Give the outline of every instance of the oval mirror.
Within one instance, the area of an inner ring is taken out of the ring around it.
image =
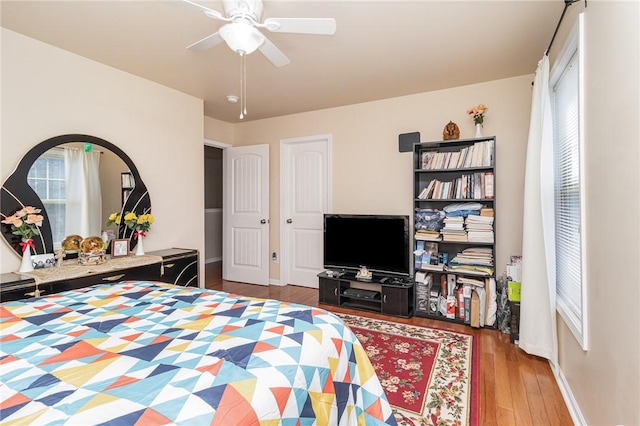
[[[135,165],[123,151],[110,142],[93,136],[77,134],[69,134],[55,137],[42,142],[30,150],[22,159],[11,176],[4,182],[0,194],[0,210],[3,218],[26,206],[32,206],[41,210],[44,220],[40,229],[41,235],[34,237],[34,254],[52,253],[66,235],[79,234],[83,237],[93,236],[80,234],[77,221],[85,219],[73,220],[73,214],[84,204],[89,211],[93,210],[91,226],[81,229],[96,229],[95,234],[100,235],[100,230],[105,229],[109,214],[116,211],[142,214],[151,212],[150,197]],[[87,151],[94,152],[93,146],[99,147],[91,157],[99,156],[98,179],[103,184],[93,191],[89,185],[78,185],[83,179],[72,175],[66,180],[65,162],[70,163],[78,152]],[[9,226],[2,224],[2,234],[5,240],[17,254],[21,257],[20,237],[12,234]],[[129,239],[131,249],[137,244],[133,232],[122,223],[114,231],[116,239]],[[67,200],[67,192],[84,195]],[[73,205],[72,216],[64,212]]]

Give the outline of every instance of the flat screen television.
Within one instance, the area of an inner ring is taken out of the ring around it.
[[[409,219],[408,215],[368,215],[346,214],[324,214],[324,268],[331,270],[354,272],[358,271],[362,266],[366,266],[369,271],[387,276],[410,276],[410,260]]]

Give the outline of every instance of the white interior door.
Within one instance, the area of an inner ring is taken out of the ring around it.
[[[265,285],[269,284],[269,145],[255,145],[252,146],[226,148],[223,153],[223,267],[223,279],[233,281]]]
[[[323,214],[330,210],[330,169],[329,165],[331,136],[326,135],[300,139],[292,139],[281,141],[281,192],[282,196],[281,209],[281,284],[291,284],[317,288],[318,284],[317,274],[323,270]]]

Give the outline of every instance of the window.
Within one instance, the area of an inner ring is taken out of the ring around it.
[[[550,78],[554,127],[555,219],[556,279],[557,310],[585,351],[587,349],[586,310],[586,289],[583,259],[584,236],[583,231],[583,209],[584,203],[583,172],[582,91],[582,15],[555,63]]]
[[[65,163],[64,156],[62,151],[49,150],[38,158],[34,163],[28,173],[27,180],[30,185],[41,199],[45,208],[51,228],[55,249],[59,248],[60,244],[65,236],[65,214],[66,194],[65,171]]]

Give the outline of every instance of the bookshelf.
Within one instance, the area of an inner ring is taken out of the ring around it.
[[[135,187],[135,183],[133,175],[131,172],[121,172],[121,202],[123,207],[127,199],[131,192]]]
[[[414,182],[413,186],[414,224],[413,237],[415,288],[415,315],[428,318],[465,324],[475,327],[496,327],[497,321],[489,325],[489,302],[492,289],[495,293],[495,222],[496,218],[495,199],[495,136],[477,138],[414,143],[413,168]]]

